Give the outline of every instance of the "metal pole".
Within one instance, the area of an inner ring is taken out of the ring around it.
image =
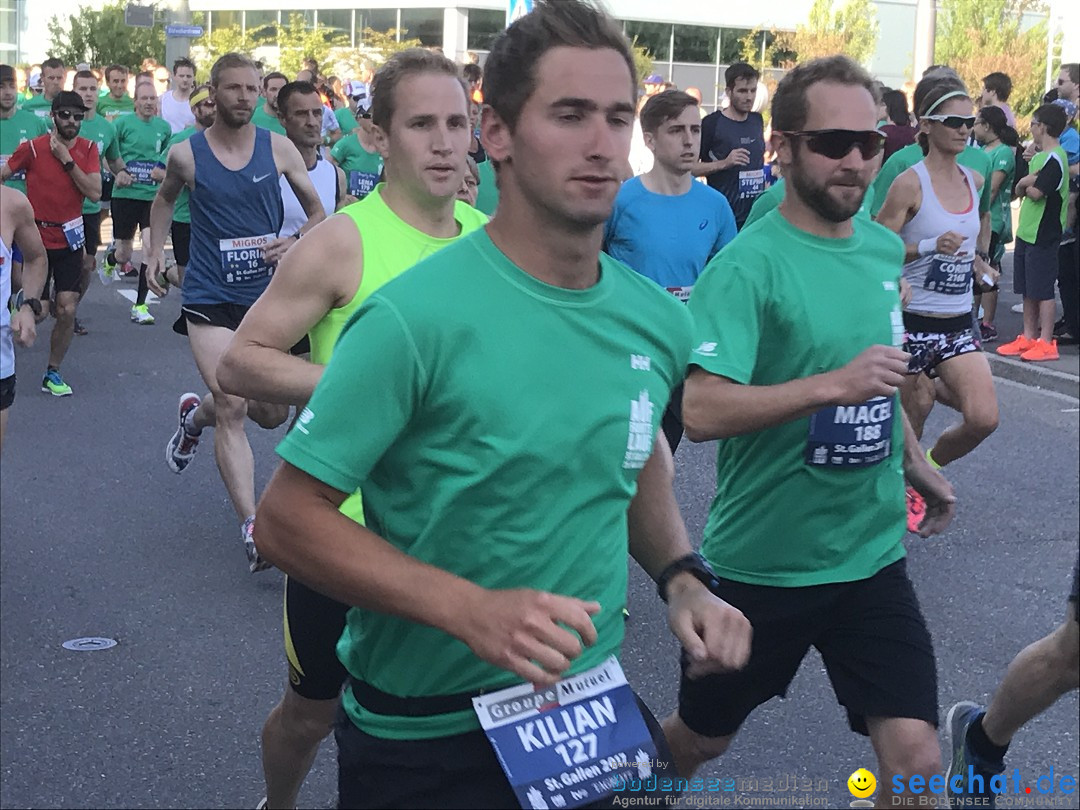
[[[916,19],[914,37],[914,54],[913,79],[917,82],[928,67],[934,63],[937,5],[935,0],[918,0],[916,6]]]
[[[1049,7],[1049,14],[1047,22],[1047,42],[1045,82],[1044,87],[1052,87],[1053,71],[1054,43],[1056,34],[1058,18],[1057,13],[1057,4],[1054,0],[1050,0]]]
[[[173,64],[177,59],[190,56],[190,39],[186,37],[166,37],[165,66],[171,70]],[[167,24],[189,25],[192,19],[188,0],[173,0],[170,8],[166,9],[165,18]]]

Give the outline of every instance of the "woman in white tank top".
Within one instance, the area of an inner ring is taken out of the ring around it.
[[[997,273],[987,263],[990,234],[989,214],[979,215],[980,191],[985,179],[956,162],[965,149],[975,121],[973,102],[961,82],[945,77],[926,94],[919,110],[919,142],[926,158],[896,178],[878,215],[878,222],[899,234],[905,243],[904,279],[912,286],[912,298],[904,309],[905,349],[911,356],[909,374],[901,390],[902,404],[919,438],[937,394],[962,413],[963,422],[946,430],[926,455],[939,468],[968,454],[997,428],[998,408],[992,375],[975,330],[972,311],[972,281],[975,276],[996,282]],[[919,498],[909,491],[909,519],[920,510]],[[942,382],[935,390],[934,375]]]

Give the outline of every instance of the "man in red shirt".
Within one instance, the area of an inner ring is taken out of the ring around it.
[[[26,170],[27,195],[48,257],[49,273],[53,283],[56,321],[51,335],[49,364],[42,382],[42,391],[57,396],[70,396],[73,389],[60,377],[60,367],[71,341],[80,285],[83,247],[85,240],[82,221],[83,197],[97,202],[101,194],[100,159],[97,144],[78,136],[87,109],[78,93],[62,90],[53,100],[51,107],[54,132],[22,143],[0,171],[0,182],[16,171]]]

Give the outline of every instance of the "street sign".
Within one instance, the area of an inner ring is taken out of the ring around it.
[[[151,28],[154,26],[154,14],[155,10],[153,6],[143,6],[132,3],[128,3],[125,7],[124,17],[125,23],[129,26]]]
[[[204,30],[201,26],[193,25],[174,24],[166,26],[165,31],[167,37],[176,37],[197,38],[203,36]]]
[[[508,26],[520,18],[533,10],[534,0],[508,0],[507,13],[507,24]]]

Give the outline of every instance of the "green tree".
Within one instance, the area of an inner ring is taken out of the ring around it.
[[[777,38],[778,46],[795,53],[800,61],[843,53],[859,63],[867,63],[875,51],[879,27],[871,0],[848,0],[838,9],[834,10],[834,0],[814,0],[805,25],[798,25],[795,31],[782,33]]]
[[[369,27],[363,29],[361,33],[361,49],[351,53],[345,61],[348,66],[356,72],[363,61],[368,60],[378,65],[384,62],[395,53],[412,48],[422,47],[421,39],[405,37],[407,31],[403,29],[399,32],[403,37],[398,41],[399,30],[377,31]]]
[[[321,26],[308,26],[303,15],[298,13],[291,13],[287,25],[278,24],[276,34],[277,44],[280,50],[278,69],[289,76],[295,76],[302,68],[302,63],[305,58],[312,58],[317,62],[322,71],[331,58],[332,51],[349,47],[349,37],[339,30]]]
[[[632,52],[639,83],[646,77],[652,74],[654,63],[653,54],[643,45],[639,45],[637,37],[635,36],[632,43]]]
[[[974,95],[980,91],[982,77],[996,70],[1008,74],[1014,83],[1009,103],[1019,114],[1028,113],[1038,106],[1042,94],[1045,77],[1047,28],[1045,20],[1024,31],[1023,14],[1030,6],[1011,0],[942,0],[938,17],[935,47],[935,63],[953,66]]]
[[[193,49],[193,55],[198,66],[197,79],[200,83],[209,81],[210,68],[219,57],[227,53],[239,53],[251,55],[255,48],[268,43],[269,38],[263,28],[257,32],[245,32],[239,24],[230,26],[215,26],[210,35],[200,38]]]
[[[150,57],[160,62],[165,59],[165,38],[163,28],[157,25],[151,28],[131,27],[124,23],[124,3],[117,0],[106,4],[99,10],[82,5],[73,13],[53,16],[48,24],[50,39],[49,55],[63,60],[66,65],[74,65],[83,62],[102,67],[112,64],[120,64],[136,71],[144,59]]]

